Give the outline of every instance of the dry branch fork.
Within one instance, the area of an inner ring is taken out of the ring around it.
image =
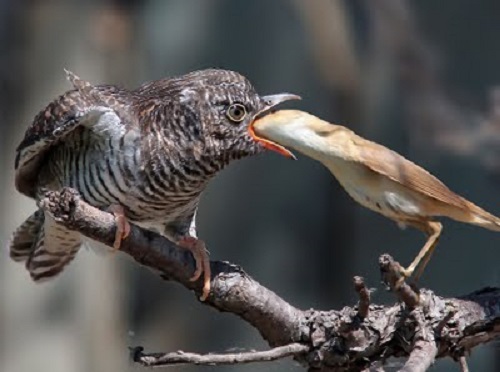
[[[406,284],[395,286],[399,278],[398,264],[389,255],[382,255],[379,263],[384,281],[397,294],[399,302],[392,306],[370,304],[369,293],[361,278],[355,277],[355,288],[359,295],[359,305],[337,311],[299,310],[254,280],[239,267],[228,262],[212,261],[212,291],[205,304],[221,311],[233,313],[256,328],[273,349],[266,351],[231,354],[214,354],[202,355],[182,352],[145,354],[140,347],[130,349],[134,361],[146,365],[167,365],[183,363],[200,364],[229,364],[268,361],[290,356],[312,371],[362,371],[377,363],[382,363],[390,357],[408,357],[402,371],[426,371],[436,358],[451,357],[465,366],[464,357],[473,347],[500,337],[500,288],[485,288],[459,298],[443,298],[428,290],[416,291]],[[157,234],[132,225],[131,234],[122,242],[121,250],[139,263],[151,269],[164,279],[176,281],[200,296],[203,282],[189,282],[189,269],[194,270],[194,260],[190,253]],[[59,223],[92,239],[112,247],[116,228],[114,216],[82,201],[76,191],[66,188],[59,192],[48,192],[38,204]]]

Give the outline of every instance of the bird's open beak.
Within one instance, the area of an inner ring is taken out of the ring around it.
[[[258,136],[255,132],[254,127],[254,123],[267,114],[270,113],[275,106],[283,102],[290,100],[299,100],[302,98],[299,96],[294,94],[284,93],[272,95],[262,97],[262,98],[266,105],[264,109],[258,112],[254,117],[248,128],[249,134],[255,141],[260,143],[263,147],[269,150],[274,151],[286,157],[296,160],[295,155],[290,151],[284,147],[279,144],[267,139]]]

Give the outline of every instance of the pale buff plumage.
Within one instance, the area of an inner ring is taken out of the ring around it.
[[[437,178],[424,169],[395,152],[377,143],[364,139],[345,127],[329,123],[305,112],[294,110],[281,110],[254,122],[250,129],[253,136],[265,145],[271,141],[274,150],[289,156],[288,150],[280,145],[295,149],[323,163],[333,174],[351,197],[362,205],[383,215],[401,224],[413,226],[428,235],[427,242],[403,274],[410,276],[423,258],[415,279],[421,275],[434,249],[442,230],[442,225],[434,217],[444,216],[458,221],[476,225],[495,231],[500,231],[500,219],[453,192]]]

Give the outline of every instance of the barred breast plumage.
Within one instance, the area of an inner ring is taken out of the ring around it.
[[[128,90],[109,85],[93,86],[68,72],[68,77],[75,88],[56,99],[37,115],[18,148],[16,163],[16,187],[21,193],[38,200],[46,190],[58,190],[64,187],[75,188],[86,202],[103,209],[116,205],[122,206],[127,219],[144,227],[156,230],[174,240],[195,234],[194,218],[201,193],[214,175],[233,160],[258,153],[262,149],[248,134],[247,127],[256,116],[280,102],[298,97],[286,94],[260,97],[246,78],[236,72],[221,70],[203,70],[175,78],[165,79],[148,83],[135,90]],[[60,272],[76,253],[81,243],[81,236],[59,226],[39,210],[15,231],[10,245],[11,258],[25,263],[34,281],[49,278]]]

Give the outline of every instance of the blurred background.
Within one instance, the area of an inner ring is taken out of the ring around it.
[[[455,190],[495,214],[500,215],[500,68],[500,3],[496,0],[415,1],[395,0],[296,1],[286,0],[147,0],[85,1],[69,0],[1,0],[0,5],[0,233],[0,245],[5,248],[12,230],[34,211],[35,203],[15,192],[13,178],[15,149],[35,114],[57,95],[70,88],[62,70],[66,67],[92,83],[114,83],[133,88],[144,82],[211,66],[235,70],[247,76],[262,95],[288,91],[302,95],[303,101],[288,105],[309,111],[327,120],[346,125],[362,135],[390,147],[430,170]],[[377,288],[373,301],[390,303],[395,300],[380,287],[377,262],[380,253],[389,252],[403,263],[409,263],[425,241],[423,236],[415,230],[401,231],[394,223],[355,204],[321,165],[301,156],[296,163],[269,153],[232,165],[212,182],[202,201],[198,216],[199,235],[207,242],[213,259],[226,260],[242,265],[248,273],[299,308],[338,309],[358,301],[352,287],[352,276],[363,275],[368,285]],[[122,255],[99,255],[85,249],[57,280],[39,286],[32,283],[22,265],[12,262],[4,248],[0,260],[0,370],[5,372],[142,371],[128,361],[127,346],[142,345],[149,351],[185,350],[203,352],[268,348],[257,332],[234,316],[222,314],[197,303],[193,294],[174,284],[165,282]],[[484,286],[500,286],[500,234],[447,221],[440,244],[420,283],[445,296],[462,295]],[[475,371],[500,371],[500,349],[498,343],[475,349],[468,365]],[[265,371],[302,370],[291,360],[267,364],[229,367],[175,367],[170,370]],[[438,361],[433,371],[456,371],[459,367],[451,361]]]

